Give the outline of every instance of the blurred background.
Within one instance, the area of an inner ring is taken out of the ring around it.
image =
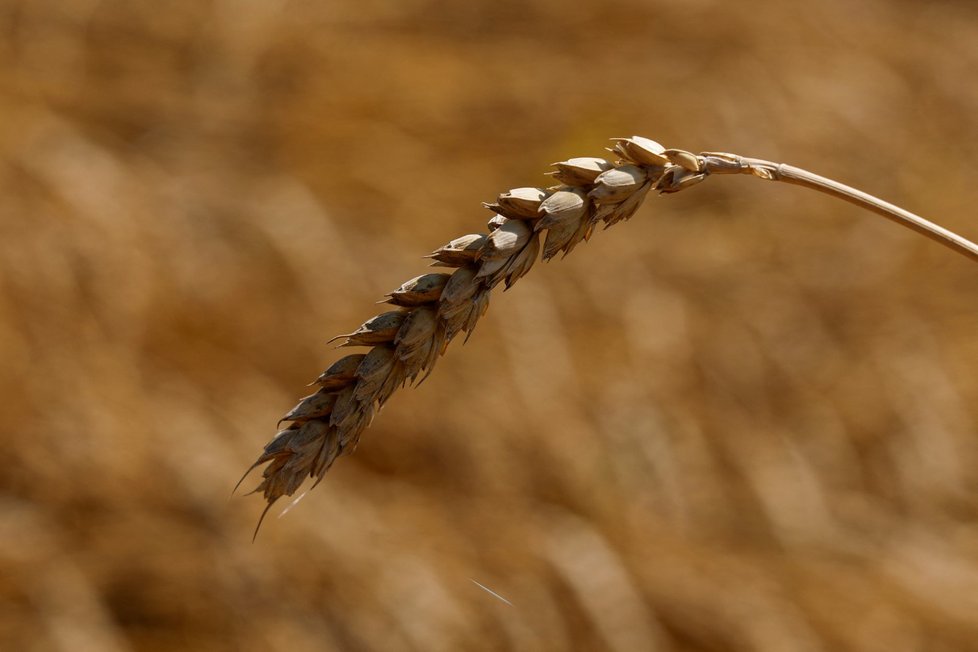
[[[261,498],[228,495],[311,380],[340,355],[325,342],[375,314],[379,297],[427,268],[420,256],[455,237],[486,229],[483,202],[512,187],[546,184],[551,161],[601,154],[610,137],[640,134],[691,151],[719,150],[789,162],[847,182],[978,239],[978,6],[967,1],[659,2],[571,3],[548,0],[175,0],[5,0],[0,7],[0,420],[4,454],[0,488],[0,648],[33,651],[290,650],[941,651],[978,649],[978,266],[878,217],[806,190],[740,177],[718,178],[672,197],[650,197],[634,219],[597,235],[566,259],[540,265],[494,303],[468,344],[455,343],[424,386],[398,392],[349,456],[282,519],[278,504],[252,544]]]

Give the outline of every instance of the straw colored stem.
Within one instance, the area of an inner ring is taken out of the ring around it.
[[[737,157],[742,164],[736,172],[753,175],[770,180],[780,181],[809,188],[838,198],[871,211],[917,232],[973,260],[978,261],[978,245],[959,235],[911,212],[852,187],[794,166],[750,157]],[[735,170],[724,169],[710,171],[722,173],[729,173]]]

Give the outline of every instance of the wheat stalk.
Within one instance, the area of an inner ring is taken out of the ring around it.
[[[268,463],[256,492],[262,492],[268,503],[257,526],[278,498],[293,495],[307,477],[320,481],[338,456],[350,453],[378,410],[399,387],[426,377],[451,340],[464,331],[467,339],[487,309],[491,290],[502,282],[507,288],[528,272],[540,254],[546,261],[560,253],[569,254],[581,241],[588,240],[599,221],[608,226],[631,217],[651,189],[663,195],[683,190],[714,174],[743,174],[805,186],[849,201],[900,223],[978,261],[978,245],[905,210],[837,182],[788,165],[726,153],[706,152],[698,155],[678,149],[667,149],[652,140],[636,137],[616,139],[610,151],[618,157],[615,162],[595,157],[574,158],[554,164],[552,175],[560,184],[549,188],[517,188],[501,194],[494,203],[484,205],[495,213],[488,223],[489,233],[464,235],[431,252],[432,265],[454,271],[424,274],[408,281],[387,295],[386,302],[395,308],[369,319],[353,332],[333,338],[343,340],[340,346],[370,347],[368,352],[343,356],[313,381],[320,389],[306,397],[281,418],[290,424],[278,432],[249,471]]]

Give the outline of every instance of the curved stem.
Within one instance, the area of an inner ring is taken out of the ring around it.
[[[978,262],[978,245],[955,233],[904,209],[854,188],[794,166],[760,159],[727,154],[703,153],[704,161],[709,172],[724,174],[737,173],[750,174],[765,179],[784,182],[809,188],[841,199],[876,213],[915,231]]]

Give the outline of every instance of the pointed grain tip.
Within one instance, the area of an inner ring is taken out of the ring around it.
[[[279,498],[275,498],[270,500],[262,512],[256,525],[253,535],[252,540],[252,544],[256,541],[258,533],[265,518],[268,512],[278,499]]]

